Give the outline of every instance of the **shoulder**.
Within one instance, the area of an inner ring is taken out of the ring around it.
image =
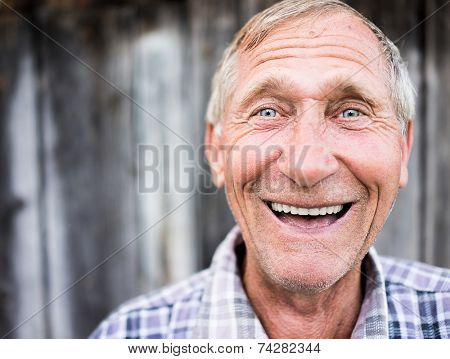
[[[195,274],[183,281],[148,294],[142,295],[126,302],[104,320],[90,336],[92,338],[109,338],[113,339],[128,338],[152,338],[156,339],[171,338],[184,338],[188,333],[196,316],[203,295],[206,282],[210,275],[209,269]]]
[[[450,338],[450,270],[433,266],[418,262],[388,257],[381,257],[380,261],[384,272],[388,309],[390,320],[390,329],[392,337],[405,338]]]
[[[397,285],[417,291],[441,293],[450,293],[450,270],[448,269],[432,266],[427,264],[409,260],[381,256],[380,259],[385,277],[386,284],[392,286]]]

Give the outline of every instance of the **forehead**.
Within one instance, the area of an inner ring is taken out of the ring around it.
[[[304,17],[287,22],[276,28],[255,48],[251,50],[238,52],[237,65],[238,82],[237,95],[242,90],[267,76],[275,76],[290,77],[293,82],[315,95],[314,91],[323,91],[322,83],[333,85],[331,79],[347,77],[360,85],[374,87],[379,96],[387,96],[388,92],[385,85],[385,65],[379,42],[372,30],[357,17],[346,12],[335,13]]]

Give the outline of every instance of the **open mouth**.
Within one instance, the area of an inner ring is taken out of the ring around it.
[[[334,223],[344,216],[348,212],[352,205],[352,203],[344,203],[331,206],[308,208],[296,207],[289,205],[273,202],[265,202],[277,218],[284,223],[305,229],[319,228],[328,226]]]

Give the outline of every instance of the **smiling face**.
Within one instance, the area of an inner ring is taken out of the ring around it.
[[[309,19],[303,19],[278,27],[254,50],[238,53],[236,90],[228,100],[220,137],[209,127],[206,135],[207,143],[217,149],[219,155],[215,158],[207,152],[217,186],[224,185],[231,210],[241,229],[246,246],[246,278],[256,278],[291,289],[318,290],[329,287],[351,270],[358,267],[385,221],[394,202],[399,188],[407,183],[407,162],[411,146],[411,127],[403,136],[386,83],[384,58],[380,53],[378,41],[371,31],[355,16],[344,12]]]

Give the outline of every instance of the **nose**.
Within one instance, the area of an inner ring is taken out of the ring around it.
[[[283,146],[283,153],[278,159],[277,163],[280,171],[297,183],[300,186],[310,188],[326,178],[337,172],[339,165],[338,161],[328,147],[319,141],[316,143],[310,141],[306,144],[302,144],[295,141],[290,142],[287,146]]]

